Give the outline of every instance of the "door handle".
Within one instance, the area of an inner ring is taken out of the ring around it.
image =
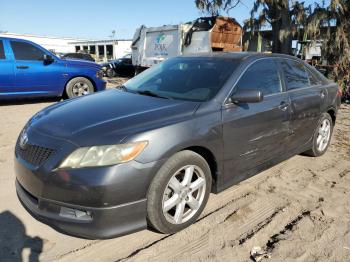
[[[321,95],[320,93],[321,99],[324,99],[325,95],[325,91],[321,91]]]
[[[17,66],[17,69],[28,69],[30,67],[28,66]]]
[[[286,111],[289,106],[290,105],[286,102],[282,101],[278,107],[280,110],[285,111]]]

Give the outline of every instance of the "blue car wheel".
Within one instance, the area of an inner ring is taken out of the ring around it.
[[[89,79],[82,77],[77,77],[72,79],[67,83],[66,88],[66,93],[68,97],[68,98],[72,98],[89,94],[94,93],[94,87],[92,83]]]

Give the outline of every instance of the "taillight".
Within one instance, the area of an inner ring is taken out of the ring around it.
[[[343,93],[341,85],[340,86],[339,84],[337,93],[338,97],[342,97]]]

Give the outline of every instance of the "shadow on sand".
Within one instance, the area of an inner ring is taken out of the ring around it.
[[[41,254],[43,247],[43,240],[39,237],[31,237],[26,234],[26,230],[24,225],[19,218],[9,211],[5,211],[0,214],[0,261],[13,261],[17,262],[22,261],[22,253],[24,249],[29,249],[29,256],[28,261],[32,262],[39,261],[39,255]]]

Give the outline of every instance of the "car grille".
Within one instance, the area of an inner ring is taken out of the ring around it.
[[[24,160],[29,163],[35,166],[39,166],[43,164],[54,152],[54,150],[52,149],[39,146],[35,145],[27,144],[25,148],[21,148],[19,144],[19,140],[18,139],[16,146],[16,151],[19,156]]]

